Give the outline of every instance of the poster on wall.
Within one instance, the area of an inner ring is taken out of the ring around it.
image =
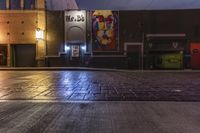
[[[92,34],[93,40],[92,38],[93,44],[93,51],[115,51],[117,50],[118,42],[118,13],[117,11],[105,10],[94,10],[96,11],[92,11]]]
[[[73,45],[72,48],[72,57],[79,57],[79,46],[77,45]]]

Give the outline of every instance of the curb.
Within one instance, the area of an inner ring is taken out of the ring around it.
[[[5,68],[0,68],[0,71],[126,71],[128,70],[116,69],[112,69],[100,68],[96,68],[80,67],[16,67],[18,68],[14,67],[3,67]]]
[[[97,68],[81,67],[0,67],[0,71],[100,71],[117,72],[143,72],[141,73],[145,72],[154,73],[154,72],[165,73],[199,73],[200,71],[200,70],[194,70],[190,69],[182,70],[136,70],[120,69],[115,69],[101,68]]]

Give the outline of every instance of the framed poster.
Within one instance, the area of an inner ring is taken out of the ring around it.
[[[96,10],[91,12],[92,14],[92,34],[93,50],[94,52],[103,51],[101,52],[108,51],[117,51],[118,41],[118,11],[104,10]]]
[[[72,45],[72,57],[79,57],[79,45]]]

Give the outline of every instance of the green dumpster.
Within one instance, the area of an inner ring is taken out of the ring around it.
[[[162,68],[167,69],[181,69],[182,68],[183,60],[183,54],[181,53],[176,53],[172,54],[168,54],[162,55]]]

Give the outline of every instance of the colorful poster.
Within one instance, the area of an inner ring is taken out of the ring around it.
[[[93,50],[96,51],[113,51],[117,50],[117,46],[118,28],[118,13],[117,11],[105,10],[94,10],[96,11],[92,11],[92,25],[93,43]]]

